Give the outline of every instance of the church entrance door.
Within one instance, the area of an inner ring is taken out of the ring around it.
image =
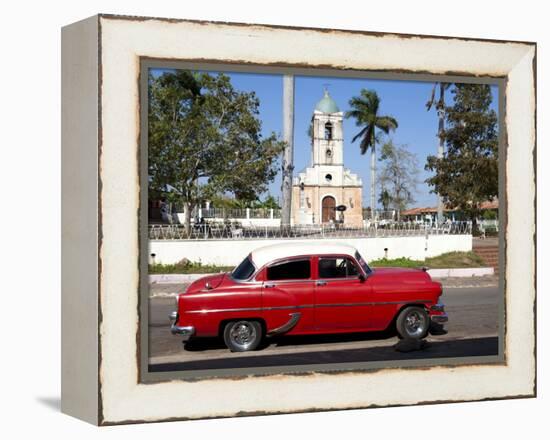
[[[322,223],[327,223],[332,220],[334,222],[336,218],[336,209],[335,211],[336,203],[334,197],[330,196],[325,196],[322,201]]]

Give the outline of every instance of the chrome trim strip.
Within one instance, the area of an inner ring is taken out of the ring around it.
[[[315,305],[313,304],[309,304],[294,306],[285,306],[261,307],[245,308],[223,309],[188,310],[185,313],[209,313],[232,312],[255,311],[285,310],[292,310],[308,308],[344,307],[363,306],[393,305],[408,303],[408,301],[389,301],[387,302],[372,302],[350,303],[341,303],[319,304]],[[430,303],[433,301],[422,299],[420,300],[415,300],[414,303]]]
[[[212,309],[190,310],[186,310],[185,313],[198,313],[202,314],[209,313],[232,312],[254,311],[260,311],[264,309],[260,308],[235,308],[233,309]]]
[[[267,332],[267,336],[271,336],[278,335],[284,333],[285,333],[291,330],[296,326],[299,321],[301,317],[301,313],[297,312],[298,313],[292,313],[289,315],[290,317],[289,321],[281,326],[272,330]]]

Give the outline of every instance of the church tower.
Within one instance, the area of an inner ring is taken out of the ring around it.
[[[312,116],[312,127],[313,131],[312,142],[312,165],[343,166],[343,114],[339,109],[335,102],[325,89],[324,97],[318,103]]]
[[[362,180],[355,174],[351,173],[349,169],[344,168],[344,152],[343,113],[326,89],[324,95],[314,109],[311,121],[311,165],[293,178],[293,212],[292,216],[294,224],[316,224],[339,223],[349,226],[358,227],[362,226]],[[337,211],[335,207],[344,205],[346,211]]]

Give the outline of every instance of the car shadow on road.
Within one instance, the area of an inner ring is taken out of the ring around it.
[[[408,353],[397,352],[393,346],[378,346],[374,347],[306,352],[252,356],[241,356],[237,353],[229,353],[227,357],[214,359],[183,362],[172,362],[149,365],[149,372],[162,372],[219,369],[307,365],[354,362],[395,361],[414,359],[435,359],[484,356],[498,356],[498,337],[493,337],[487,337],[436,342],[428,342],[422,350],[407,352]]]
[[[261,351],[271,346],[281,347],[292,346],[306,346],[310,345],[334,343],[379,340],[386,340],[396,336],[396,331],[386,331],[355,333],[330,334],[316,335],[288,335],[264,338],[256,350]],[[200,338],[183,343],[185,351],[196,352],[224,349],[227,348],[221,338]]]

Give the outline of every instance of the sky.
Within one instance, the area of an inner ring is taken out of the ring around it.
[[[310,141],[307,132],[316,103],[322,98],[325,86],[343,113],[349,109],[349,100],[354,96],[358,96],[362,88],[375,90],[381,99],[380,114],[392,116],[398,121],[398,128],[390,135],[395,144],[406,145],[409,150],[416,155],[420,172],[418,176],[420,182],[414,195],[415,201],[411,206],[436,206],[436,196],[430,192],[430,188],[424,181],[432,174],[424,169],[427,156],[436,154],[439,141],[437,137],[438,119],[434,109],[428,112],[425,105],[430,96],[433,86],[432,82],[365,79],[307,76],[295,76],[294,160],[295,174],[310,165],[311,151]],[[262,121],[262,132],[266,136],[274,132],[282,138],[282,100],[283,80],[281,75],[266,74],[223,72],[230,76],[234,88],[243,91],[254,91],[260,100],[260,117]],[[360,130],[353,119],[344,119],[344,166],[360,176],[363,181],[363,206],[370,206],[370,150],[364,156],[359,152],[359,139],[354,144],[350,141]],[[274,182],[269,185],[269,193],[277,198],[281,196],[281,179],[279,174]],[[492,108],[498,112],[498,86],[491,86],[493,99]],[[452,103],[452,95],[447,91],[446,102]],[[382,164],[378,161],[377,168],[381,168]],[[377,200],[379,195],[379,187],[377,187]]]

